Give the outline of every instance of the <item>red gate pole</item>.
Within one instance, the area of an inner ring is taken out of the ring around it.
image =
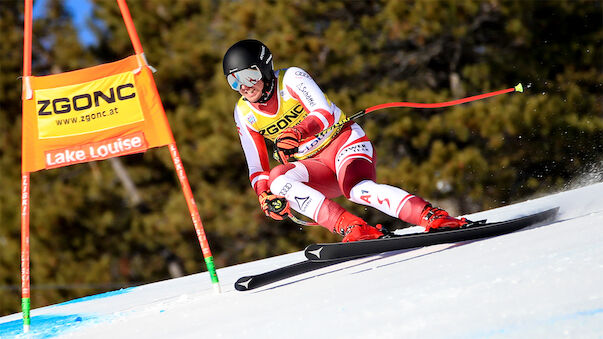
[[[201,219],[195,202],[194,197],[175,142],[168,145],[170,153],[184,195],[203,254],[207,268],[211,278],[214,289],[217,293],[220,293],[220,287],[213,259]],[[143,49],[141,44],[125,0],[117,0],[119,7],[136,54],[141,56],[145,61]],[[153,76],[151,78],[154,91],[157,91]],[[165,123],[169,126],[164,112]],[[171,128],[169,128],[170,134],[172,133]],[[172,134],[172,141],[174,139]]]
[[[21,201],[21,283],[22,303],[23,331],[28,332],[30,328],[30,311],[31,307],[30,284],[30,238],[29,225],[30,203],[30,173],[23,170],[23,156],[22,158]],[[23,85],[22,100],[27,100],[29,89],[29,76],[31,76],[32,38],[32,16],[33,0],[25,0],[24,27],[23,62]],[[22,127],[22,138],[25,134],[23,124]],[[22,119],[23,123],[26,120]],[[22,145],[24,144],[22,139]]]

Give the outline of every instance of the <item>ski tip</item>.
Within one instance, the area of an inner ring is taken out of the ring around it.
[[[316,260],[321,259],[321,252],[323,248],[323,247],[316,244],[312,244],[308,246],[307,246],[304,252],[307,259],[312,260]]]
[[[516,92],[523,92],[523,87],[521,83],[518,84],[514,87]]]
[[[239,291],[246,291],[250,289],[250,284],[253,279],[253,277],[243,277],[239,279],[238,279],[236,283],[235,284],[235,289]]]
[[[560,206],[559,206],[548,209],[542,213],[548,213],[549,218],[556,218],[558,213],[560,209]]]

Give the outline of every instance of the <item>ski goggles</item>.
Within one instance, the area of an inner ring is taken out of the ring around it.
[[[240,90],[241,84],[251,88],[255,84],[262,79],[262,73],[256,65],[254,65],[249,68],[238,71],[227,75],[227,80],[232,89],[236,91]]]

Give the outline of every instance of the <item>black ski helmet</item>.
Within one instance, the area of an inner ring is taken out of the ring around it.
[[[245,40],[241,40],[230,47],[225,54],[223,60],[223,70],[225,77],[234,72],[248,68],[254,65],[258,67],[262,74],[265,83],[269,83],[274,77],[272,54],[268,48],[260,41],[252,39]]]

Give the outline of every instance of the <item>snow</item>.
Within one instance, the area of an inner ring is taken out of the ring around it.
[[[559,337],[600,338],[603,333],[603,182],[593,185],[467,216],[474,219],[487,218],[492,221],[515,217],[561,205],[557,220],[498,237],[394,252],[353,260],[316,270],[245,292],[236,291],[233,284],[239,277],[261,273],[304,260],[303,251],[217,270],[223,293],[214,292],[207,272],[128,289],[116,291],[32,310],[32,325],[28,336],[22,333],[21,313],[0,318],[0,337],[46,338],[51,337],[82,338],[236,338],[485,338],[550,338]]]

